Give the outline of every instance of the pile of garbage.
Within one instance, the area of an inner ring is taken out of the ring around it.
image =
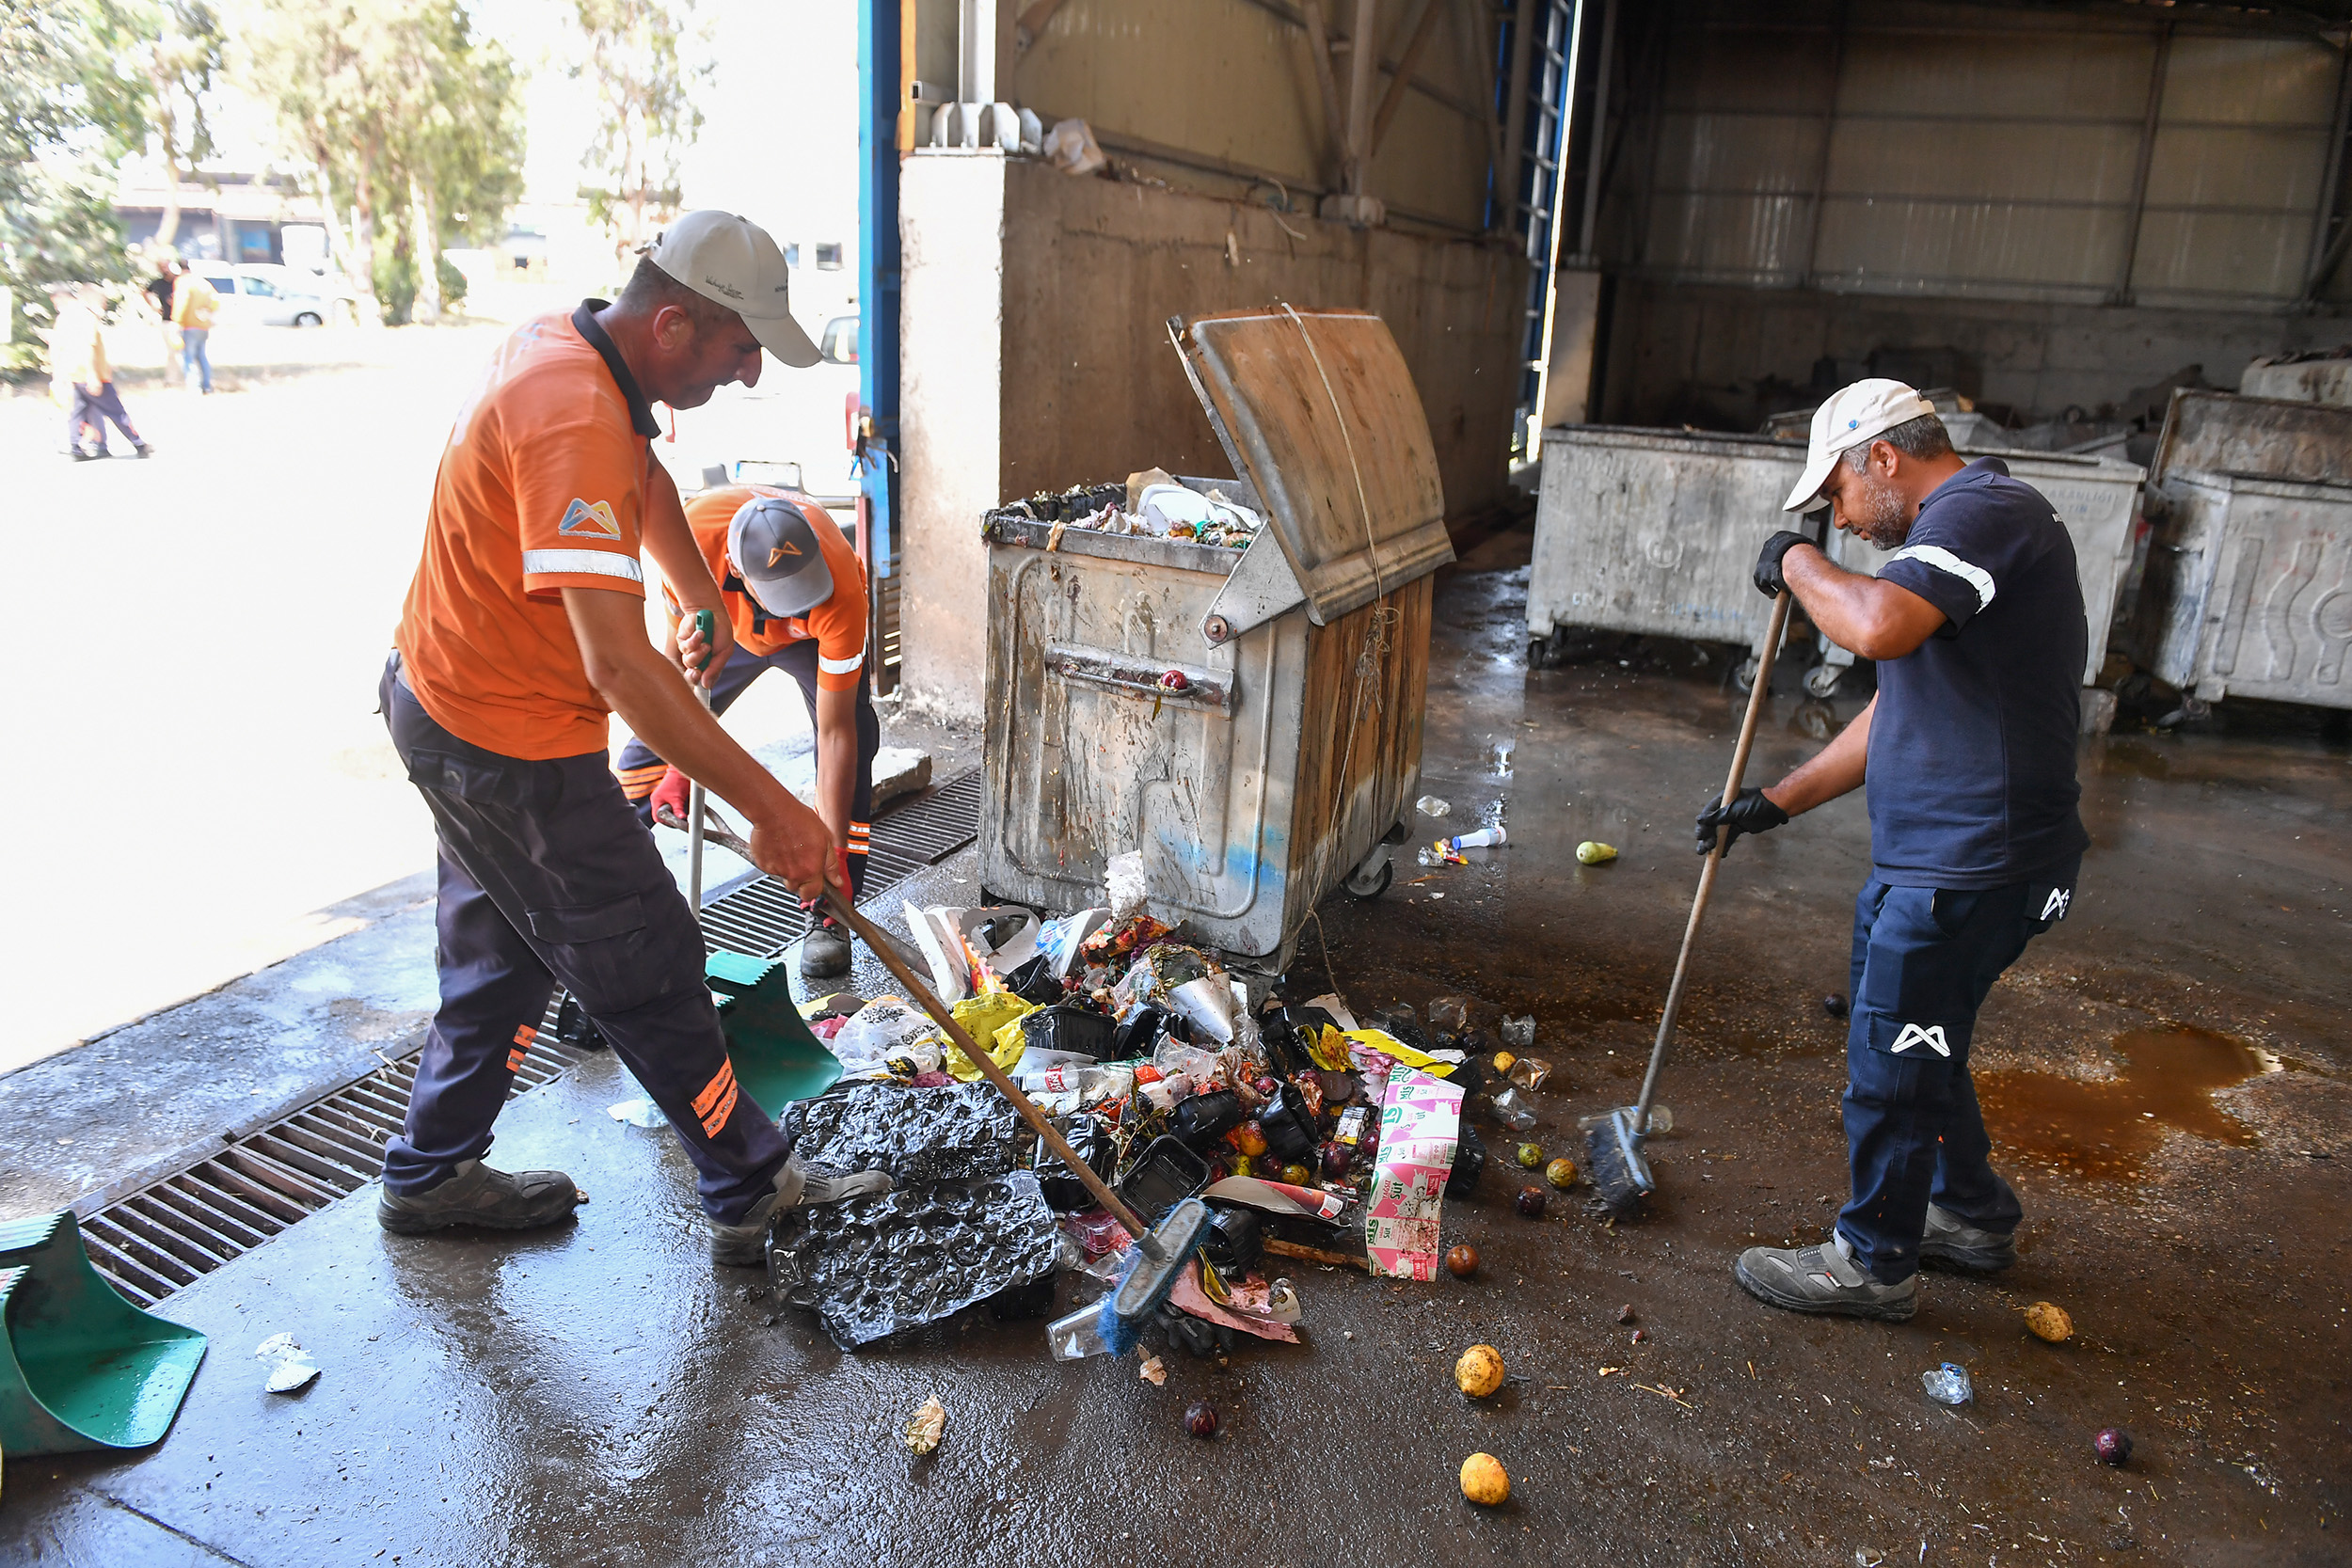
[[[1147,1227],[1195,1196],[1212,1211],[1206,1243],[1177,1281],[1158,1321],[1170,1343],[1200,1356],[1229,1353],[1240,1336],[1295,1342],[1303,1310],[1284,1267],[1296,1261],[1354,1267],[1375,1276],[1427,1281],[1445,1264],[1439,1238],[1443,1203],[1477,1190],[1488,1154],[1464,1114],[1473,1106],[1519,1132],[1537,1119],[1531,1096],[1553,1076],[1549,1064],[1524,1053],[1533,1020],[1503,1020],[1503,1041],[1473,1024],[1468,998],[1383,1008],[1359,1021],[1337,996],[1252,1005],[1248,989],[1209,951],[1127,900],[1049,921],[1022,907],[906,909],[936,991],[960,1024],[1052,1119],[1057,1132]],[[1001,1320],[1067,1316],[1048,1332],[1052,1353],[1070,1358],[1101,1349],[1085,1331],[1065,1332],[1120,1275],[1135,1239],[910,1000],[839,994],[816,1004],[811,1027],[841,1061],[845,1080],[825,1095],[791,1105],[782,1121],[802,1161],[827,1169],[888,1171],[894,1192],[784,1217],[771,1243],[771,1279],[784,1302],[814,1310],[837,1342],[852,1348],[983,1302]]]
[[[1127,485],[1075,486],[1061,493],[1041,492],[1005,508],[1001,515],[1051,524],[1055,545],[1066,529],[1156,537],[1239,550],[1251,544],[1265,520],[1258,511],[1233,499],[1214,484],[1205,491],[1192,488],[1157,468],[1131,475]]]

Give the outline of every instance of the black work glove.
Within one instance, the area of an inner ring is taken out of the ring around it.
[[[1773,533],[1764,546],[1754,567],[1753,582],[1767,598],[1775,598],[1788,588],[1782,575],[1782,561],[1789,549],[1801,545],[1813,546],[1815,542],[1804,533],[1784,530]]]
[[[1725,855],[1740,834],[1761,832],[1783,826],[1790,819],[1788,814],[1765,795],[1763,788],[1752,786],[1741,790],[1725,810],[1720,796],[1710,796],[1696,818],[1696,853],[1705,857],[1714,847],[1717,828],[1724,829],[1724,851]]]

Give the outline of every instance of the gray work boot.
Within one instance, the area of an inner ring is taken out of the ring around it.
[[[764,1268],[770,1228],[777,1213],[797,1208],[831,1205],[853,1197],[893,1191],[894,1182],[885,1172],[870,1172],[835,1176],[809,1172],[790,1158],[775,1175],[775,1190],[756,1203],[741,1221],[729,1225],[708,1219],[712,1260],[721,1264]]]
[[[1937,1263],[1963,1273],[1993,1274],[2011,1266],[2017,1260],[2014,1235],[1976,1228],[1950,1212],[1931,1203],[1919,1253],[1921,1264]]]
[[[453,1175],[422,1194],[405,1196],[386,1191],[379,1196],[378,1218],[382,1229],[403,1234],[419,1234],[460,1225],[504,1229],[526,1229],[553,1224],[568,1217],[585,1197],[564,1172],[541,1170],[509,1174],[489,1167],[477,1159],[461,1163]]]
[[[803,942],[800,968],[803,979],[814,981],[835,978],[849,972],[851,960],[851,947],[848,933],[836,921],[827,915],[811,925]]]
[[[1734,1266],[1739,1283],[1753,1295],[1773,1307],[1810,1314],[1853,1316],[1891,1322],[1908,1321],[1916,1309],[1919,1284],[1915,1274],[1897,1285],[1883,1285],[1853,1260],[1844,1238],[1835,1232],[1829,1242],[1803,1249],[1751,1248],[1742,1253]]]

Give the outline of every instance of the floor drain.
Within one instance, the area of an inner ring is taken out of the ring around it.
[[[377,1070],[253,1132],[230,1140],[215,1152],[80,1219],[91,1262],[134,1303],[150,1306],[379,1177],[387,1140],[404,1125],[421,1039]],[[982,780],[977,768],[881,814],[874,824],[866,895],[870,897],[970,844],[977,835]],[[705,942],[759,957],[773,957],[799,939],[806,920],[789,891],[764,876],[705,906]],[[559,991],[517,1070],[509,1098],[554,1081],[586,1053],[561,1041],[556,1022],[563,998]]]

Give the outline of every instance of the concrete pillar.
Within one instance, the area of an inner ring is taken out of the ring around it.
[[[980,516],[999,502],[1004,453],[1002,367],[1007,159],[995,153],[917,150],[900,166],[901,306],[901,515],[904,531],[904,577],[901,587],[902,676],[909,705],[936,717],[968,722],[979,719],[986,644],[985,555],[977,533]]]

